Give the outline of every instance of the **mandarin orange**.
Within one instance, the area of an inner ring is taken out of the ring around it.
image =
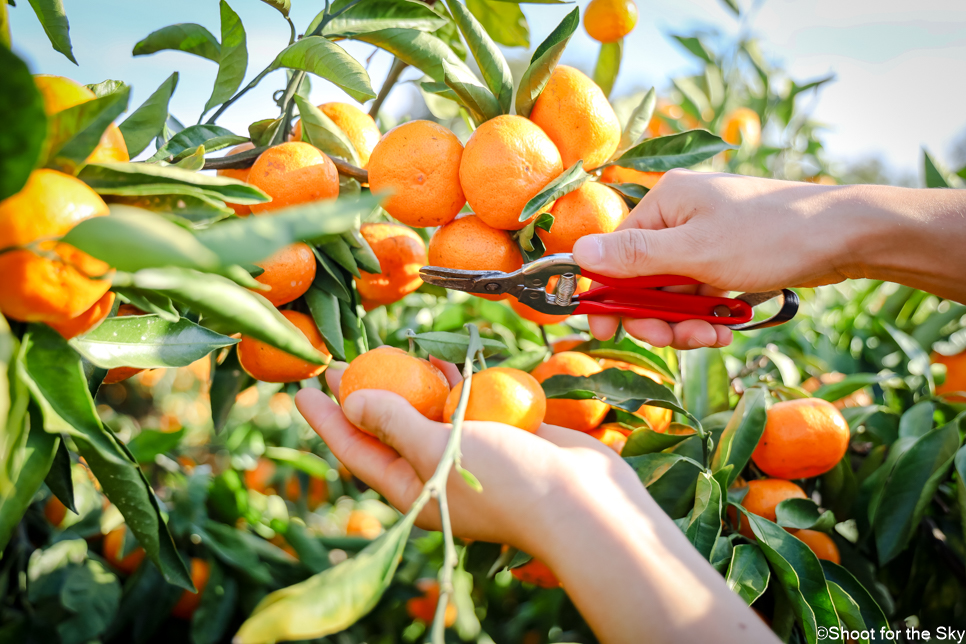
[[[575,190],[557,199],[550,211],[554,218],[550,232],[537,227],[536,233],[543,242],[548,254],[572,252],[574,245],[579,238],[587,235],[613,232],[629,213],[628,207],[620,194],[603,184],[596,182],[587,182]]]
[[[532,433],[537,431],[542,423],[546,412],[546,398],[542,388],[535,378],[526,372],[516,369],[500,367],[491,367],[473,375],[468,405],[464,416],[465,420],[501,422]],[[443,418],[444,422],[450,422],[459,402],[462,390],[462,381],[450,391],[444,407]]]
[[[807,398],[779,402],[769,409],[764,431],[752,455],[752,459],[762,472],[774,478],[788,479],[811,478],[825,473],[837,465],[845,455],[849,445],[850,433],[849,425],[839,411],[829,402],[815,398]]]
[[[339,195],[339,177],[337,169],[329,157],[310,144],[292,141],[274,146],[262,153],[251,168],[248,178],[249,183],[259,188],[272,197],[272,201],[250,206],[255,215],[299,204],[334,199]]]
[[[436,421],[442,420],[443,411],[450,388],[448,382],[442,372],[428,361],[410,355],[400,349],[388,346],[382,346],[364,353],[353,360],[343,374],[339,389],[339,400],[342,405],[349,395],[357,390],[372,389],[390,391],[403,397],[426,418]]]
[[[400,224],[388,223],[368,223],[361,226],[360,232],[379,261],[381,273],[375,274],[360,271],[361,277],[355,279],[357,289],[366,304],[379,305],[394,303],[418,289],[423,283],[418,272],[427,262],[427,248],[421,237],[409,227]]]
[[[243,336],[237,348],[239,362],[243,369],[256,380],[279,383],[296,382],[316,377],[324,371],[327,365],[315,365],[248,336]],[[313,347],[327,357],[331,355],[312,317],[303,313],[292,310],[285,310],[280,313],[303,334]]]
[[[247,183],[251,169],[250,167],[247,168],[219,170],[215,173],[219,176],[223,176],[245,182]],[[238,216],[246,216],[250,215],[252,211],[250,205],[235,204],[226,202],[226,205],[233,209]],[[254,144],[250,141],[241,144],[230,149],[225,156],[227,156],[254,149]]]
[[[306,243],[298,242],[281,249],[268,258],[254,264],[265,271],[256,277],[256,281],[271,288],[267,291],[256,291],[277,307],[291,302],[301,296],[309,289],[316,275],[316,259],[310,247]]]
[[[545,423],[586,432],[599,426],[609,409],[608,405],[598,400],[547,399]],[[590,376],[603,370],[596,360],[583,353],[565,351],[554,355],[531,371],[531,375],[541,384],[550,377],[557,375]]]
[[[317,106],[342,131],[355,150],[361,167],[366,169],[373,149],[379,142],[382,135],[372,117],[354,105],[341,102],[328,102]],[[302,125],[300,121],[295,124],[292,134],[292,139],[296,141],[302,141]]]
[[[492,228],[476,215],[467,215],[437,229],[430,240],[428,248],[428,262],[433,266],[464,270],[495,270],[505,272],[512,272],[522,267],[523,259],[519,249],[510,234],[503,230]],[[495,295],[477,294],[487,299],[499,300],[508,298],[506,294]]]

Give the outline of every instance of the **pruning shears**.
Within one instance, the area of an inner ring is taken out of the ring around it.
[[[490,295],[509,294],[522,303],[540,312],[554,315],[596,314],[635,318],[650,318],[673,322],[697,319],[724,325],[734,330],[751,330],[779,325],[793,318],[800,306],[797,294],[788,289],[742,294],[734,298],[716,297],[663,291],[662,287],[701,284],[695,279],[675,275],[658,275],[629,278],[612,278],[581,269],[569,253],[546,255],[510,273],[498,271],[470,271],[428,266],[419,271],[424,282],[450,289],[473,293]],[[766,320],[753,321],[754,307],[778,297],[782,299],[779,311]],[[576,292],[578,274],[602,285],[580,293]],[[548,281],[555,276],[560,276],[552,293],[547,291]]]

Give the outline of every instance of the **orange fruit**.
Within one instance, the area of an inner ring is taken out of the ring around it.
[[[776,521],[776,508],[779,503],[787,499],[796,498],[807,499],[805,492],[797,485],[789,481],[778,479],[756,479],[747,482],[748,491],[740,504],[749,512],[773,522]],[[747,520],[741,517],[739,532],[750,539],[755,540],[754,534]],[[733,525],[738,525],[738,511],[729,506],[728,515]]]
[[[685,131],[697,128],[700,124],[698,120],[684,111],[681,106],[664,100],[659,100],[654,114],[648,126],[647,137],[651,138],[670,135],[680,131]],[[667,122],[672,121],[676,126]]]
[[[862,388],[844,397],[832,402],[833,405],[840,410],[846,408],[867,406],[873,404],[873,400],[866,388]],[[838,372],[822,373],[817,377],[812,377],[803,382],[801,386],[804,390],[810,393],[814,393],[823,385],[838,383],[845,379],[845,374]]]
[[[249,183],[259,188],[273,198],[271,202],[251,205],[252,214],[258,214],[299,204],[338,198],[339,191],[339,176],[336,168],[330,158],[313,146],[307,143],[293,141],[276,145],[262,153],[251,168],[248,179]]]
[[[601,172],[600,181],[604,183],[629,183],[641,185],[649,189],[653,188],[664,174],[664,172],[645,172],[636,170],[632,168],[626,168],[618,166],[608,166]]]
[[[251,168],[250,168],[229,169],[218,170],[215,174],[248,183]],[[226,205],[233,209],[238,216],[246,216],[250,215],[252,211],[249,205],[226,203]],[[232,155],[241,152],[254,149],[254,144],[250,141],[241,144],[232,148],[227,152],[226,156]]]
[[[299,242],[280,249],[269,258],[255,263],[265,271],[254,280],[271,288],[267,291],[256,291],[274,305],[278,307],[293,301],[305,293],[311,285],[316,275],[316,259],[310,247],[306,243]]]
[[[361,226],[360,233],[369,245],[379,261],[382,273],[372,274],[360,270],[361,278],[355,278],[357,289],[364,301],[375,305],[390,304],[417,290],[423,284],[418,271],[427,263],[427,249],[421,237],[407,226],[390,223],[368,223]]]
[[[563,253],[571,253],[576,240],[586,235],[613,232],[628,214],[629,210],[623,198],[616,191],[598,182],[586,182],[577,189],[557,199],[550,211],[554,218],[550,232],[537,228],[536,233],[543,242],[548,254]]]
[[[617,150],[621,134],[621,127],[615,112],[602,91],[591,79],[577,69],[563,65],[557,65],[543,91],[535,102],[529,118],[546,133],[559,150],[564,168],[568,168],[582,159],[584,169],[589,171],[605,163]]]
[[[306,496],[306,503],[309,510],[312,511],[325,502],[328,498],[328,491],[327,482],[323,479],[316,477],[310,477],[308,481],[308,488]],[[294,503],[298,501],[302,495],[302,486],[298,475],[293,474],[286,483],[286,490],[285,495],[288,500]]]
[[[8,317],[27,322],[65,322],[82,314],[103,297],[110,287],[110,280],[90,278],[105,275],[110,270],[108,265],[73,247],[56,241],[38,241],[63,236],[77,224],[89,218],[109,214],[107,205],[90,187],[74,177],[50,169],[40,169],[32,172],[26,184],[20,192],[0,202],[0,248],[29,245],[37,241],[37,249],[58,258],[43,257],[27,249],[6,251],[0,256],[0,311]]]
[[[178,601],[172,609],[171,614],[174,617],[185,620],[189,620],[193,616],[199,605],[210,576],[210,565],[206,560],[197,558],[191,558],[191,578],[198,592],[193,593],[187,590],[183,591]]]
[[[521,116],[501,115],[482,123],[473,133],[466,144],[459,170],[459,178],[467,201],[478,217],[492,227],[505,230],[518,230],[526,226],[519,218],[526,204],[563,171],[561,156],[550,137],[533,122]]]
[[[274,461],[264,457],[259,457],[254,468],[243,473],[243,479],[247,488],[266,495],[275,494],[276,490],[270,485],[275,474],[276,468]]]
[[[381,134],[374,120],[365,112],[354,105],[340,102],[327,102],[317,107],[342,130],[348,140],[352,145],[359,159],[360,167],[366,168],[373,150],[380,140]],[[302,128],[300,120],[293,128],[292,139],[296,141],[302,141]]]
[[[609,410],[608,405],[600,401],[592,400],[547,399],[544,422],[585,432],[592,430],[599,426]],[[591,357],[582,353],[566,351],[552,355],[549,359],[530,372],[538,382],[542,382],[555,375],[589,376],[602,371],[601,365]]]
[[[745,142],[752,147],[757,147],[761,141],[761,123],[758,114],[752,109],[745,107],[740,107],[725,115],[719,126],[719,133],[723,140],[733,145],[740,145]]]
[[[642,405],[635,413],[645,418],[653,431],[665,433],[669,428],[673,414],[671,410],[649,405]],[[624,370],[629,370],[648,378],[659,384],[663,383],[663,379],[659,374],[640,366],[617,360],[604,359],[600,361],[602,369],[616,368]]]
[[[280,383],[295,382],[316,377],[324,371],[327,365],[315,365],[248,336],[243,336],[238,346],[238,359],[243,369],[256,380]],[[331,356],[317,327],[311,316],[292,310],[285,310],[280,313],[290,322],[308,339],[312,346],[327,357]]]
[[[381,346],[360,355],[353,360],[343,373],[339,396],[341,405],[352,392],[365,389],[374,389],[390,391],[403,397],[418,411],[429,420],[442,421],[443,411],[449,391],[449,384],[442,372],[428,361],[410,355],[400,349],[388,346]]]
[[[64,77],[49,75],[34,75],[34,81],[43,99],[45,112],[48,116],[94,99],[96,95],[88,88]],[[86,161],[86,163],[125,162],[131,161],[123,135],[116,124],[111,123],[101,136],[100,141]]]
[[[531,559],[530,561],[519,567],[510,570],[513,577],[525,583],[531,584],[546,589],[558,588],[560,584],[559,580],[546,564],[539,560],[535,559]]]
[[[816,175],[804,178],[804,181],[807,182],[820,185],[829,185],[834,186],[839,184],[836,179],[830,176],[822,174],[818,174],[820,175]]]
[[[367,512],[362,510],[353,510],[349,515],[346,527],[346,536],[357,536],[372,540],[378,537],[384,530],[382,524],[378,518]]]
[[[532,433],[537,431],[543,421],[546,410],[546,398],[542,388],[535,378],[526,372],[516,369],[500,367],[491,367],[479,372],[473,376],[468,403],[464,418],[468,420],[501,422]],[[444,406],[443,421],[449,422],[459,403],[463,383],[459,382],[450,392]]]
[[[398,126],[390,130],[375,146],[369,159],[368,174],[370,190],[374,193],[389,192],[390,196],[381,205],[387,212],[402,223],[416,227],[440,226],[453,220],[466,202],[458,174],[464,149],[456,135],[441,125],[430,121],[416,120]]]
[[[578,334],[574,334],[559,339],[551,343],[551,349],[554,354],[566,351],[570,351],[587,341],[584,337]]]
[[[493,270],[505,272],[512,272],[522,267],[523,259],[518,247],[508,232],[488,226],[479,216],[469,215],[460,218],[437,229],[430,240],[428,248],[428,262],[433,266],[464,270]],[[497,295],[477,294],[481,297],[492,300],[506,299],[509,295],[503,294]]]
[[[638,20],[638,10],[634,0],[591,0],[584,12],[584,26],[588,34],[594,39],[602,43],[612,43],[621,39],[633,30]]]
[[[587,433],[597,439],[612,449],[617,453],[620,454],[631,432],[623,427],[618,423],[606,423],[595,429]]]
[[[109,314],[114,304],[115,296],[113,292],[108,291],[88,309],[79,315],[63,322],[53,322],[47,324],[59,333],[67,340],[90,331],[97,327]]]
[[[106,385],[115,384],[129,378],[145,370],[139,368],[122,366],[120,367],[111,368],[106,375],[102,383]],[[127,304],[121,304],[115,316],[119,317],[133,315],[144,315],[145,313],[133,305]]]
[[[944,382],[936,387],[936,394],[951,394],[959,392],[966,392],[966,351],[950,356],[945,356],[937,353],[933,353],[932,358],[932,362],[936,364],[942,364],[946,366],[946,374]],[[965,400],[962,394],[958,396],[950,396],[952,400],[959,402]]]
[[[433,621],[440,595],[439,585],[436,579],[424,578],[415,581],[415,588],[423,594],[408,600],[406,604],[406,611],[411,618],[431,625]],[[450,596],[445,610],[444,621],[446,628],[450,627],[455,623],[458,613],[455,605]]]
[[[848,424],[840,412],[832,404],[820,399],[807,398],[776,403],[768,412],[764,432],[752,455],[752,460],[763,472],[772,477],[786,479],[812,478],[829,471],[843,458],[848,448],[850,433]]]
[[[132,550],[126,556],[121,557],[125,540],[136,538],[123,525],[109,532],[104,538],[102,544],[102,553],[106,561],[119,571],[127,575],[131,574],[139,567],[145,556],[144,548],[138,546]]]
[[[55,527],[59,527],[66,517],[67,509],[65,505],[55,496],[51,496],[44,505],[44,513],[45,517],[50,524]]]
[[[840,564],[840,553],[834,541],[828,534],[818,531],[806,529],[790,531],[796,537],[807,545],[815,554],[820,559],[831,561],[836,564]]]
[[[515,312],[523,318],[540,325],[550,325],[562,323],[570,316],[566,315],[559,315],[544,313],[536,310],[512,297],[508,298],[511,307]],[[581,276],[578,278],[577,287],[575,293],[582,293],[588,290],[591,285],[591,280]],[[548,281],[546,291],[551,294],[556,287],[559,276],[552,276]],[[581,340],[574,343],[574,345],[579,344],[584,341]]]

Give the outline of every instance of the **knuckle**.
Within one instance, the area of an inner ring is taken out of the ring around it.
[[[643,231],[638,229],[633,229],[622,231],[618,238],[618,242],[616,250],[616,259],[619,265],[627,267],[634,267],[642,265],[648,258],[647,238]]]

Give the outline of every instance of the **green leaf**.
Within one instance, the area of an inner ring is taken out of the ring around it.
[[[239,17],[224,0],[220,0],[221,34],[222,38],[220,56],[218,61],[219,69],[211,95],[204,108],[204,113],[231,98],[240,86],[246,74],[248,62],[247,39],[245,29]]]
[[[722,527],[722,492],[718,482],[707,472],[701,472],[698,477],[693,511],[685,532],[689,540],[703,557],[709,560]]]
[[[623,459],[632,467],[655,501],[673,519],[684,517],[693,506],[697,480],[702,471],[700,464],[679,454],[671,453],[653,453]]]
[[[255,382],[240,366],[236,350],[229,350],[223,362],[215,366],[210,389],[210,395],[213,425],[216,432],[220,432],[224,427],[231,409],[234,404],[237,394]]]
[[[203,26],[191,23],[168,26],[151,33],[147,37],[136,44],[132,52],[132,56],[138,56],[151,54],[165,50],[181,51],[202,57],[218,63],[221,57],[221,47],[216,38]]]
[[[289,521],[284,530],[284,537],[294,551],[301,563],[307,567],[312,573],[319,573],[331,567],[326,548],[318,538],[308,532],[300,521]]]
[[[623,47],[623,39],[614,42],[603,44],[601,46],[593,75],[593,80],[601,89],[605,96],[610,96],[621,66]]]
[[[72,52],[72,46],[69,35],[69,23],[61,0],[29,0],[30,4],[34,10],[53,48],[75,64],[78,64]]]
[[[47,151],[45,165],[74,174],[84,163],[100,142],[101,136],[107,128],[127,107],[130,89],[125,86],[122,90],[106,96],[93,99],[51,115],[48,121]]]
[[[823,385],[812,394],[815,398],[820,398],[829,402],[835,402],[859,390],[892,377],[891,374],[856,373],[847,375],[845,378],[838,382]]]
[[[543,90],[563,52],[579,25],[579,9],[573,9],[537,48],[532,56],[530,64],[521,78],[518,88],[515,106],[517,115],[528,117],[537,98]]]
[[[356,278],[361,277],[356,261],[347,242],[342,237],[338,237],[329,241],[320,244],[319,247],[326,255]]]
[[[56,624],[57,631],[63,644],[81,644],[98,638],[108,627],[115,617],[120,603],[121,587],[116,576],[97,560],[89,559],[79,566],[69,566],[59,594],[61,604],[67,611],[70,616]]]
[[[169,452],[178,446],[185,433],[184,428],[174,432],[166,432],[150,430],[143,430],[128,443],[127,447],[135,461],[139,463],[152,463],[156,456]]]
[[[834,468],[821,476],[821,492],[823,504],[831,510],[837,519],[846,520],[852,517],[853,506],[858,490],[858,484],[849,459],[848,453]]]
[[[554,221],[553,215],[548,212],[543,212],[534,218],[514,235],[526,262],[531,262],[543,256],[547,251],[542,239],[535,233],[538,228],[550,232]]]
[[[194,590],[190,575],[176,548],[162,516],[157,500],[149,483],[129,453],[113,434],[102,425],[89,392],[80,358],[58,333],[43,325],[33,324],[23,339],[21,376],[27,384],[43,413],[45,431],[68,433],[101,485],[108,499],[116,505],[148,556],[159,568],[170,583]]]
[[[269,446],[265,452],[265,456],[271,459],[285,464],[316,478],[325,479],[328,473],[332,468],[325,460],[313,453],[285,447]]]
[[[924,175],[926,188],[947,188],[951,187],[945,173],[938,165],[929,153],[923,150]]]
[[[173,184],[141,184],[143,185],[114,189],[100,189],[98,193],[108,198],[109,203],[160,213],[169,214],[196,225],[211,224],[234,215],[234,211],[228,207],[218,194],[190,186],[181,186]]]
[[[173,267],[142,270],[132,274],[119,274],[114,281],[123,287],[133,287],[155,291],[204,315],[212,321],[225,327],[264,342],[301,359],[316,365],[326,364],[326,358],[312,346],[301,332],[264,298],[239,286],[227,278],[217,275]]]
[[[777,518],[776,523],[782,527],[794,529],[809,529],[829,532],[835,525],[835,516],[829,511],[822,512],[812,499],[792,498],[780,502],[776,507]]]
[[[148,99],[120,124],[119,128],[123,136],[131,158],[137,157],[161,132],[169,115],[169,102],[177,86],[179,78],[178,72],[173,72],[151,95]]]
[[[235,612],[239,592],[238,583],[234,577],[226,574],[222,566],[216,561],[210,561],[211,571],[205,591],[201,597],[199,606],[192,617],[190,641],[194,644],[216,644],[223,641],[231,619]]]
[[[64,441],[59,441],[51,466],[45,477],[45,483],[57,499],[74,514],[79,514],[75,503],[70,456]]]
[[[47,121],[41,96],[26,64],[6,47],[0,45],[0,67],[4,70],[0,78],[0,123],[16,123],[16,127],[0,127],[0,201],[12,196],[23,188],[42,153],[47,130]]]
[[[738,149],[705,130],[692,130],[690,131],[646,140],[625,152],[620,158],[608,164],[631,168],[641,171],[662,172],[676,168],[687,168],[706,160],[723,151]]]
[[[518,4],[493,0],[467,0],[466,5],[469,10],[476,18],[484,29],[495,42],[508,47],[529,47],[530,43],[529,39],[530,33],[526,18]]]
[[[620,156],[627,150],[638,144],[641,138],[645,134],[654,112],[656,105],[656,90],[652,87],[645,95],[642,100],[630,115],[622,132],[620,141],[615,155]]]
[[[467,73],[472,73],[445,42],[435,36],[413,29],[391,28],[355,35],[354,39],[369,43],[389,52],[405,63],[420,70],[437,82],[444,83],[443,60],[447,61],[452,65],[464,67]]]
[[[672,390],[632,371],[611,368],[589,376],[555,375],[543,382],[542,386],[548,399],[596,399],[616,408],[635,413],[642,405],[651,405],[688,414]]]
[[[463,64],[455,65],[444,59],[442,63],[445,84],[454,91],[462,105],[467,108],[477,122],[483,122],[501,114],[501,107],[498,100],[490,90],[481,84],[473,73],[467,70]]]
[[[753,604],[766,590],[771,576],[767,561],[760,548],[754,544],[742,544],[734,547],[729,565],[725,576],[728,587],[737,594],[749,605]]]
[[[639,184],[625,183],[609,183],[608,186],[618,192],[623,197],[629,208],[633,209],[643,198],[649,191],[649,189]]]
[[[624,447],[621,452],[621,457],[629,457],[663,451],[691,437],[693,434],[679,434],[659,433],[647,427],[643,427],[633,431],[628,437]]]
[[[236,135],[225,128],[215,125],[199,124],[190,126],[177,133],[162,146],[146,161],[150,163],[177,157],[183,153],[203,145],[206,151],[212,152],[247,141],[247,137]]]
[[[701,419],[714,413],[730,409],[729,398],[730,381],[721,351],[709,348],[700,348],[682,352],[681,361],[684,405],[694,417]]]
[[[326,255],[320,252],[318,248],[313,247],[313,251],[318,261],[318,265],[313,286],[323,291],[334,295],[343,302],[348,303],[352,301],[346,277],[341,271],[336,263]]]
[[[470,341],[470,335],[444,332],[425,332],[412,336],[418,346],[432,356],[445,361],[457,364],[465,361]],[[485,356],[493,355],[506,349],[504,344],[495,340],[484,338],[480,338],[484,351]]]
[[[391,28],[412,29],[432,33],[446,25],[447,21],[423,3],[409,0],[366,0],[354,5],[334,18],[326,26],[322,34],[327,36],[336,35],[349,36]],[[320,12],[306,30],[306,34],[313,32],[322,19],[324,12]],[[347,5],[348,0],[342,0],[333,3],[329,11],[333,14]]]
[[[374,608],[390,584],[403,552],[416,515],[411,514],[396,523],[392,528],[357,555],[301,583],[273,592],[260,602],[232,640],[238,644],[272,644],[280,640],[300,640],[317,638],[346,629]]]
[[[275,119],[265,119],[254,122],[250,124],[248,129],[250,138],[252,142],[256,147],[269,146],[277,133],[282,124],[284,119],[280,117]]]
[[[930,400],[926,400],[915,404],[905,411],[900,418],[899,422],[898,433],[899,437],[909,437],[918,438],[924,435],[933,429],[935,424],[934,417],[936,409],[936,403]]]
[[[142,163],[107,163],[86,165],[78,177],[96,191],[125,189],[148,184],[172,184],[176,186],[193,186],[219,195],[227,201],[245,205],[268,202],[270,198],[258,188],[230,178],[187,171],[176,167]]]
[[[525,222],[534,216],[553,201],[577,189],[589,180],[592,176],[583,170],[581,159],[548,184],[536,195],[528,201],[520,215],[519,222]]]
[[[358,266],[363,270],[372,274],[381,274],[382,270],[379,260],[372,249],[369,244],[359,231],[353,229],[342,234],[342,238],[347,242],[350,247],[350,251]]]
[[[14,458],[19,461],[19,466],[10,478],[11,490],[0,495],[0,548],[5,548],[27,509],[41,486],[54,460],[59,441],[58,436],[45,432],[39,412],[32,410],[28,417],[24,416],[15,428],[8,426],[7,430],[16,429],[24,432],[24,440],[16,445],[15,449],[3,456],[6,462]]]
[[[70,341],[71,346],[87,360],[96,366],[108,369],[121,366],[128,366],[146,369],[182,367],[188,365],[218,349],[236,344],[239,340],[218,334],[185,318],[172,323],[153,315],[113,317],[105,320],[94,330]]]
[[[299,111],[301,125],[302,140],[311,144],[328,155],[342,158],[356,166],[360,165],[356,150],[341,128],[337,125],[318,108],[302,97],[296,95],[294,99]]]
[[[284,17],[288,17],[290,12],[291,4],[291,0],[261,0],[265,3],[279,11]]]
[[[99,83],[85,86],[94,93],[96,97],[102,97],[113,93],[120,90],[124,87],[124,83],[121,81],[108,79]]]
[[[930,431],[916,440],[897,460],[882,490],[881,499],[875,509],[873,523],[876,547],[880,564],[883,565],[895,558],[904,549],[918,526],[940,483],[944,478],[960,446],[960,426],[963,416],[958,419]]]
[[[339,301],[335,295],[313,285],[304,295],[306,303],[327,347],[334,358],[341,361],[346,361],[344,349],[344,339],[342,334]]]
[[[714,64],[714,55],[707,47],[699,37],[687,37],[676,35],[670,36],[687,49],[692,54],[706,63]]]
[[[743,470],[757,445],[764,431],[768,409],[771,403],[771,396],[767,389],[759,387],[752,387],[745,391],[728,423],[722,433],[713,457],[711,466],[713,471],[718,472],[729,466],[733,466],[725,487],[730,487]]]
[[[737,0],[721,0],[736,16],[740,16],[740,9]]]
[[[656,354],[642,347],[628,338],[616,345],[620,348],[589,349],[584,352],[593,357],[621,361],[647,369],[661,376],[667,383],[677,383],[677,378],[671,371],[666,362]]]
[[[929,355],[917,341],[907,334],[886,322],[879,320],[882,326],[889,334],[909,360],[907,368],[913,375],[922,375],[926,379],[930,393],[935,393],[935,384],[931,372]]]
[[[513,78],[509,66],[498,46],[470,10],[457,0],[447,0],[447,5],[474,58],[478,65],[487,87],[499,104],[499,113],[508,114],[510,110],[513,88]],[[444,62],[444,75],[447,71]],[[453,75],[458,78],[458,71]]]
[[[828,560],[820,560],[827,581],[835,584],[857,604],[866,627],[879,631],[883,628],[889,629],[889,621],[884,612],[866,588],[845,568]]]
[[[336,44],[321,36],[308,36],[289,46],[280,53],[272,64],[270,69],[287,68],[309,72],[326,79],[342,89],[360,103],[376,97],[371,87],[369,77],[362,65]]]

